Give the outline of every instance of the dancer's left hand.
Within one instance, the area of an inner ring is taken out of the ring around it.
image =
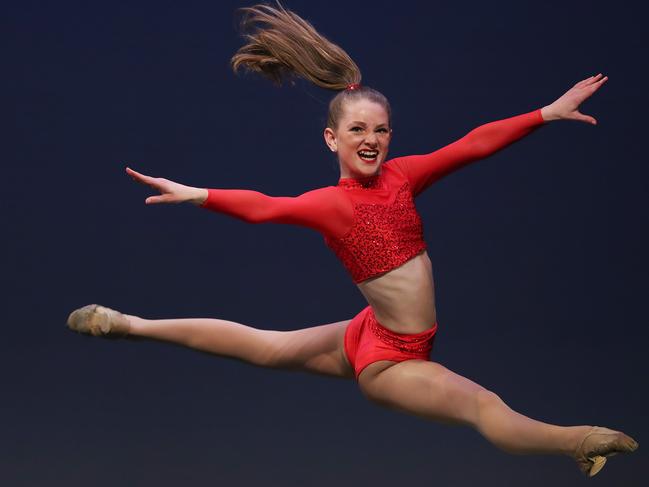
[[[604,76],[600,73],[577,83],[563,95],[551,104],[542,108],[542,115],[545,121],[556,120],[575,120],[596,125],[597,121],[594,117],[583,114],[579,111],[579,106],[594,93],[607,81],[608,77]]]

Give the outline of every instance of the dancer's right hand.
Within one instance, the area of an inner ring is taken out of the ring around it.
[[[207,189],[186,186],[167,179],[148,176],[137,172],[127,167],[125,172],[136,181],[149,186],[160,192],[160,195],[147,197],[145,201],[146,204],[190,202],[194,204],[199,205],[204,202],[208,195]]]

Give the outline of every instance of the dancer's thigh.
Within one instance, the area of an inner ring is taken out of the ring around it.
[[[359,377],[359,385],[364,394],[370,399],[387,407],[406,412],[428,419],[448,423],[475,424],[479,408],[480,392],[487,390],[474,382],[451,371],[438,363],[420,360],[408,360],[398,363],[383,361],[368,366]]]
[[[344,351],[344,336],[348,323],[352,320],[343,321],[290,331],[272,332],[274,336],[273,357],[271,357],[268,364],[272,367],[300,370],[312,373],[347,378],[354,378],[353,370],[346,358]]]

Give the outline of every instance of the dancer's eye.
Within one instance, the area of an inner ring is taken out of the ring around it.
[[[350,130],[354,132],[362,131],[362,128],[357,126],[353,127]]]

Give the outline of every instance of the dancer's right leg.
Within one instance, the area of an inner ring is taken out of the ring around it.
[[[132,315],[125,315],[108,309],[110,324],[118,324],[122,334],[126,333],[131,336],[171,342],[220,356],[241,360],[258,366],[302,371],[345,378],[354,378],[353,370],[347,361],[343,349],[344,334],[349,320],[302,329],[289,331],[279,331],[259,329],[228,320],[208,318],[190,318],[151,320]],[[85,307],[70,316],[77,314],[74,326],[69,322],[71,328],[88,333],[87,326],[80,322],[92,320],[98,313],[93,309],[87,311]],[[99,307],[99,312],[105,312],[106,308]]]

